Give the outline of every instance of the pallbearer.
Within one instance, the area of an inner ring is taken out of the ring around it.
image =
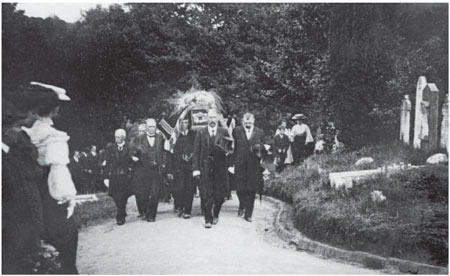
[[[190,129],[190,121],[187,117],[181,120],[180,131],[173,150],[173,168],[175,184],[174,187],[174,203],[179,217],[183,216],[186,219],[190,218],[191,214],[193,198],[193,186],[192,165],[192,161],[195,137],[195,132]]]

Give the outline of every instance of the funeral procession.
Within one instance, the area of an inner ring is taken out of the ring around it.
[[[2,3],[2,274],[163,275],[245,275],[448,274],[448,127],[448,6],[447,2],[425,3],[305,3],[241,3],[149,2],[129,3],[41,2]]]

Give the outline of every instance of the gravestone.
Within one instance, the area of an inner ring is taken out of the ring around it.
[[[423,119],[424,121],[422,125],[422,133],[419,134],[419,138],[421,138],[422,142],[421,148],[422,148],[426,151],[431,151],[438,148],[439,142],[438,124],[439,112],[439,91],[434,83],[428,83],[423,91],[421,107],[422,107]]]
[[[410,119],[411,103],[408,95],[404,95],[404,99],[403,99],[401,107],[400,122],[400,140],[405,144],[409,145],[410,141]]]
[[[423,91],[425,88],[427,84],[426,78],[424,76],[420,76],[418,80],[416,91],[415,115],[414,120],[415,121],[414,126],[414,133],[413,144],[414,148],[416,148],[420,149],[421,147],[421,139],[419,138],[419,134],[422,128],[423,118],[422,114],[422,109],[421,104],[422,106]]]
[[[447,151],[448,153],[448,138],[449,140],[448,133],[449,124],[448,117],[449,115],[448,110],[448,95],[446,95],[442,109],[442,120],[441,125],[440,142],[440,146],[441,148],[445,148]]]

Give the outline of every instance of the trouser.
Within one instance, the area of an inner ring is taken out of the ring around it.
[[[254,206],[255,196],[255,192],[253,191],[239,191],[238,189],[237,194],[239,201],[239,210],[243,210],[245,211],[244,216],[246,218],[251,218],[252,216]]]
[[[205,206],[205,222],[208,223],[212,223],[214,216],[214,218],[218,218],[222,205],[224,202],[224,197],[220,196],[219,197],[213,196],[211,196],[206,199]]]
[[[110,195],[113,199],[117,208],[116,219],[120,220],[125,218],[127,216],[126,211],[126,206],[128,199],[131,194],[131,187],[129,181],[129,177],[126,175],[116,175],[110,179]]]
[[[306,135],[299,135],[301,136],[296,136],[294,137],[294,141],[291,146],[294,164],[298,164],[303,161],[303,160],[305,157],[305,147]]]
[[[68,212],[67,210],[68,204],[59,204],[49,195],[48,186],[44,185],[41,191],[42,197],[45,234],[45,241],[54,246],[59,253],[59,257],[55,260],[61,264],[60,273],[63,274],[78,274],[78,271],[76,267],[76,257],[78,241],[78,228],[73,215],[68,220],[67,217]],[[45,184],[47,184],[47,180],[49,171],[48,167],[45,174]]]
[[[213,217],[218,218],[222,205],[225,202],[224,195],[214,190],[218,188],[216,185],[220,182],[215,171],[215,166],[214,159],[210,157],[209,162],[208,181],[210,181],[210,189],[205,189],[205,194],[203,199],[204,203],[205,211],[204,210],[205,216],[205,223],[212,223]]]
[[[193,197],[194,196],[193,192],[194,186],[193,188],[192,166],[192,162],[184,162],[182,166],[181,172],[177,176],[177,181],[176,179],[177,188],[174,193],[174,198],[175,208],[179,208],[186,214],[191,214],[192,209]]]
[[[160,188],[162,184],[161,176],[157,165],[156,167],[148,168],[149,171],[147,183],[146,184],[148,185],[147,189],[137,189],[135,192],[136,204],[138,208],[139,215],[144,215],[148,218],[155,219],[156,215],[160,193]]]
[[[171,189],[169,188],[169,184],[167,181],[169,180],[162,180],[161,183],[160,188],[159,199],[163,202],[170,202],[171,196]]]

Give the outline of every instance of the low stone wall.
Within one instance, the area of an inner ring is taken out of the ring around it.
[[[386,258],[365,252],[357,251],[350,251],[330,246],[310,239],[306,237],[295,228],[292,221],[293,209],[290,205],[276,199],[264,195],[264,200],[268,201],[277,206],[278,211],[275,217],[274,226],[276,232],[280,238],[287,242],[296,246],[297,250],[304,250],[327,258],[331,258],[361,264],[368,268],[375,269],[380,269],[397,272],[417,274],[448,274],[448,268],[444,267],[434,266],[416,262],[394,258]]]

